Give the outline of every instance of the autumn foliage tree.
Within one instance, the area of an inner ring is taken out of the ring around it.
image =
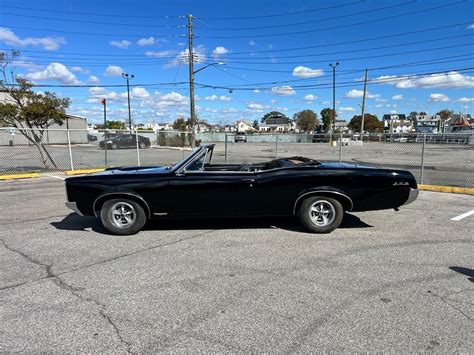
[[[6,98],[3,103],[0,103],[0,125],[4,125],[13,127],[38,149],[43,164],[46,169],[52,167],[57,168],[57,166],[43,141],[43,137],[49,127],[54,124],[62,125],[66,119],[66,115],[65,111],[70,105],[70,98],[60,98],[55,94],[50,92],[38,93],[32,90],[33,84],[24,78],[15,75],[14,61],[21,53],[12,49],[11,53],[0,52],[0,91],[7,93]]]
[[[319,124],[317,117],[317,114],[313,111],[308,109],[299,112],[294,115],[294,119],[297,125],[302,131],[307,132],[312,132]]]
[[[333,125],[333,123],[336,117],[335,118],[335,113],[333,109],[328,108],[324,108],[320,113],[323,124],[323,128],[324,132],[329,132],[331,129]]]
[[[364,131],[371,132],[382,132],[384,128],[383,122],[379,120],[376,115],[368,114],[364,114]],[[361,115],[355,115],[348,124],[348,128],[356,132],[359,132],[361,128]]]

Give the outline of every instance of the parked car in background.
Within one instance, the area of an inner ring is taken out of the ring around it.
[[[315,134],[312,139],[312,142],[315,143],[328,143],[330,140],[330,136],[326,134]]]
[[[109,149],[113,150],[123,148],[136,148],[137,144],[136,135],[134,134],[122,134],[124,135],[119,135],[112,137],[107,137],[107,139],[100,142],[99,145],[100,148],[105,148],[105,145]],[[151,143],[149,138],[138,135],[138,148],[142,149],[150,147]]]
[[[96,141],[98,140],[98,137],[96,135],[88,134],[87,133],[87,138],[89,142]]]
[[[243,132],[241,133],[237,133],[234,138],[234,142],[245,142],[243,143],[247,142],[247,137],[245,133]]]
[[[297,156],[250,164],[225,164],[211,163],[214,145],[205,145],[195,149],[190,155],[174,165],[165,167],[157,166],[110,168],[103,172],[66,179],[67,206],[81,215],[100,217],[103,225],[111,233],[124,235],[138,232],[149,219],[179,218],[194,218],[282,216],[296,216],[305,229],[314,233],[329,233],[339,226],[346,211],[366,211],[398,208],[414,201],[418,194],[416,178],[408,171],[378,168],[351,163],[322,162],[304,157]]]

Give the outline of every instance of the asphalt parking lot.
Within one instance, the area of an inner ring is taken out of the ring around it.
[[[0,353],[23,352],[139,353],[148,352],[352,352],[359,351],[426,352],[473,352],[474,282],[474,215],[456,220],[452,219],[474,209],[474,196],[422,192],[417,202],[399,210],[346,214],[342,227],[328,235],[307,234],[292,220],[195,221],[153,224],[135,236],[108,236],[97,219],[76,216],[64,207],[65,193],[61,175],[52,175],[33,180],[0,182]]]

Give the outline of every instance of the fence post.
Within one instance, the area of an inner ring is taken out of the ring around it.
[[[139,141],[138,131],[136,129],[135,132],[136,143],[137,155],[137,165],[140,166],[140,162]]]
[[[426,134],[423,135],[422,148],[421,163],[420,180],[420,184],[423,184],[424,174],[424,166],[425,148],[426,138]]]
[[[67,131],[68,148],[69,150],[70,166],[71,170],[74,170],[73,160],[72,155],[72,151],[70,137],[70,133],[68,129]]]
[[[339,142],[339,162],[343,161],[342,160],[342,132],[340,133]]]
[[[275,141],[275,159],[278,159],[278,134],[276,134],[275,137],[276,138]]]
[[[103,136],[104,141],[104,145],[105,161],[105,168],[107,168],[108,164],[107,147],[107,130],[105,129]]]
[[[225,134],[225,163],[227,163],[228,159],[228,137],[226,132]]]

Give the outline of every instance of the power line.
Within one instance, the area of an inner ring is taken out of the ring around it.
[[[123,15],[113,14],[93,13],[82,12],[68,11],[64,11],[48,9],[31,8],[25,7],[14,6],[2,4],[1,3],[0,7],[7,8],[17,9],[21,10],[36,11],[52,13],[57,13],[71,15],[80,15],[91,16],[106,17],[129,18],[137,18],[144,19],[142,18],[156,19],[168,19],[181,18],[177,15],[173,16],[154,16],[132,15]]]
[[[380,11],[392,8],[395,8],[415,3],[417,0],[410,0],[410,1],[393,5],[386,6],[374,9],[372,9],[356,12],[349,14],[342,15],[329,17],[315,20],[307,21],[285,24],[271,25],[250,27],[228,28],[217,28],[213,27],[207,28],[196,27],[203,30],[235,31],[237,30],[240,31],[249,30],[268,29],[288,27],[310,24],[350,17]]]
[[[183,26],[159,25],[145,25],[141,24],[119,23],[103,22],[86,20],[70,19],[41,16],[29,15],[6,12],[2,12],[2,15],[6,15],[10,16],[19,17],[34,18],[44,20],[49,20],[66,22],[79,23],[97,24],[102,25],[108,25],[126,27],[140,27],[161,28],[183,28]]]
[[[243,20],[254,19],[269,18],[287,16],[303,14],[311,13],[338,8],[359,4],[365,2],[364,0],[354,2],[326,7],[311,9],[299,11],[280,13],[276,14],[262,15],[253,16],[233,17],[199,17],[208,20]]]
[[[323,28],[300,31],[280,33],[264,34],[241,35],[235,36],[195,36],[201,38],[224,39],[232,39],[241,38],[239,39],[250,38],[273,37],[283,36],[312,33],[331,30],[334,30],[372,23],[389,19],[392,19],[411,15],[421,13],[425,13],[428,11],[437,10],[442,8],[451,7],[465,2],[468,0],[462,0],[457,2],[448,4],[441,5],[433,7],[403,13],[359,22]]]
[[[41,88],[91,88],[95,87],[108,88],[114,88],[127,87],[127,84],[113,84],[101,85],[93,84],[95,85],[89,84],[34,84],[31,86]],[[168,86],[186,85],[188,84],[187,80],[186,82],[174,82],[152,83],[130,84],[129,87],[158,87],[165,86],[170,85]],[[14,87],[20,87],[20,84],[4,84],[5,86]]]

